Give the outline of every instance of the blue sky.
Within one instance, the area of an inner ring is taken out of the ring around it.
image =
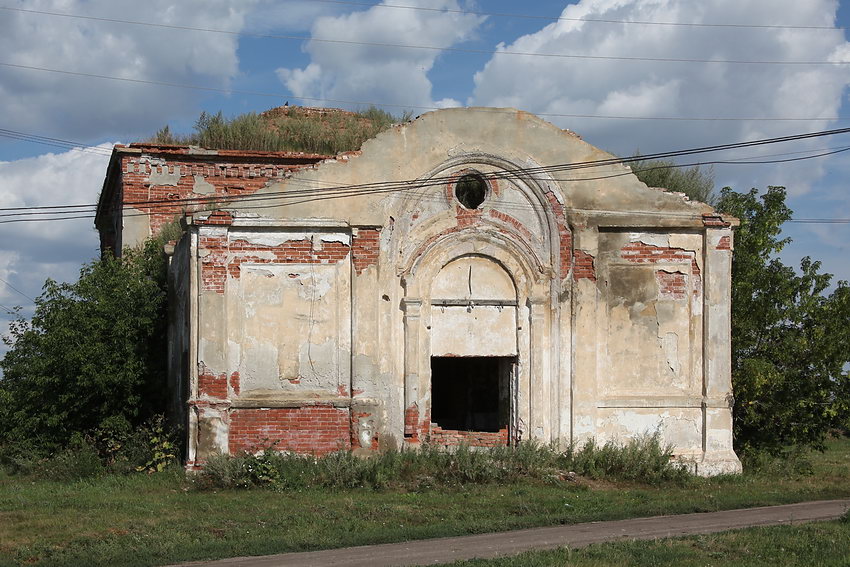
[[[850,60],[844,27],[850,25],[850,6],[831,0],[604,0],[513,2],[498,0],[402,0],[337,2],[322,0],[150,0],[142,11],[130,0],[35,0],[6,2],[0,14],[0,129],[76,142],[99,149],[78,152],[0,136],[0,207],[94,203],[100,190],[111,143],[142,140],[167,123],[176,131],[188,131],[202,110],[232,115],[289,104],[322,105],[320,98],[386,104],[389,111],[420,114],[434,107],[458,105],[511,106],[539,114],[560,126],[574,130],[590,143],[619,154],[648,153],[850,126],[846,87],[850,82],[850,66],[823,63]],[[90,219],[0,225],[0,280],[0,303],[6,307],[21,306],[28,315],[46,277],[73,281],[81,264],[97,255],[97,238]],[[850,218],[849,152],[825,158],[772,165],[715,166],[716,183],[740,190],[785,184],[796,218]],[[794,241],[782,257],[795,266],[805,254],[822,261],[825,270],[850,280],[850,224],[788,224],[786,232]],[[850,146],[850,136],[844,135],[715,156],[719,159],[738,159]],[[137,80],[185,84],[235,91],[224,93],[77,76],[17,67],[8,64]],[[32,11],[236,32],[219,33],[66,17]],[[763,62],[759,63],[710,63],[631,60],[627,57]],[[437,51],[363,44],[368,42],[441,47]],[[614,59],[552,57],[559,54],[580,54]],[[707,26],[672,26],[659,23],[724,24]],[[0,307],[0,334],[9,319]],[[352,42],[344,44],[316,41],[324,38]],[[533,55],[496,54],[499,50]],[[325,104],[357,108],[358,104]]]

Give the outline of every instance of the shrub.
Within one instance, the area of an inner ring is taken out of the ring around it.
[[[4,408],[0,421],[0,445],[38,445],[48,454],[66,446],[74,433],[87,434],[106,439],[122,435],[162,410],[165,399],[166,319],[165,264],[160,241],[149,241],[141,250],[126,250],[122,258],[105,257],[83,267],[78,282],[71,284],[46,281],[42,295],[35,300],[35,312],[30,322],[20,319],[11,323],[10,336],[3,339],[11,347],[0,360],[3,377],[0,381],[0,395]],[[114,447],[102,446],[106,453],[113,452]]]
[[[810,457],[810,450],[798,445],[794,445],[778,453],[774,450],[756,449],[748,446],[739,454],[744,472],[749,475],[773,478],[789,478],[812,475],[814,471]]]
[[[90,440],[79,434],[75,434],[66,448],[62,449],[51,457],[40,462],[38,470],[32,471],[38,477],[61,481],[77,481],[83,479],[101,476],[107,471],[101,460],[97,449]]]
[[[505,484],[527,479],[558,483],[572,471],[587,477],[653,483],[682,482],[691,476],[684,467],[671,460],[672,454],[670,448],[661,447],[658,434],[640,438],[622,446],[608,443],[600,447],[591,441],[580,448],[571,447],[565,453],[533,441],[521,443],[515,447],[475,448],[463,446],[450,450],[427,444],[416,450],[392,451],[361,458],[345,450],[319,457],[275,452],[272,446],[255,456],[245,453],[234,456],[217,455],[211,458],[194,480],[197,488],[208,489],[271,487],[280,490],[294,490],[306,488],[359,488],[379,489],[395,487],[414,490],[439,486],[498,483]]]
[[[652,485],[667,481],[683,482],[691,476],[684,465],[673,460],[673,446],[662,446],[659,432],[635,437],[622,446],[610,441],[600,446],[592,439],[580,447],[572,446],[566,451],[565,456],[570,470],[580,475],[595,479],[605,479],[646,482]]]

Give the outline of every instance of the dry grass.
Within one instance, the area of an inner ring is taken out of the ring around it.
[[[407,121],[410,117],[409,113],[398,117],[373,107],[361,112],[349,112],[336,109],[313,109],[297,107],[282,107],[259,114],[249,113],[226,119],[221,112],[214,114],[202,113],[195,125],[195,132],[188,134],[174,134],[167,125],[145,142],[159,144],[195,145],[211,149],[223,149],[269,151],[295,151],[327,155],[356,150],[367,140],[397,123]]]

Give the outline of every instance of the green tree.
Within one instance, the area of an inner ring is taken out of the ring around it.
[[[714,192],[714,177],[712,168],[703,168],[699,166],[681,167],[671,160],[639,160],[628,163],[634,174],[649,187],[663,188],[669,191],[683,193],[693,200],[710,204],[714,204],[716,200]],[[640,158],[639,154],[633,157]]]
[[[64,446],[74,433],[139,424],[154,414],[163,412],[165,391],[166,315],[165,266],[159,241],[149,241],[141,250],[126,250],[122,258],[106,257],[83,266],[77,283],[69,284],[48,280],[36,302],[35,312],[30,323],[20,318],[12,324],[9,336],[3,339],[11,348],[0,361],[0,443],[25,443],[47,450]]]
[[[781,237],[781,226],[791,218],[792,211],[786,206],[784,187],[770,187],[762,196],[754,189],[746,193],[737,193],[726,187],[721,193],[717,208],[742,220],[735,239],[732,274],[732,363],[736,446],[743,450],[758,448],[778,452],[792,444],[823,449],[823,442],[830,428],[846,426],[850,414],[850,378],[844,368],[850,360],[850,286],[842,281],[828,294],[832,275],[820,272],[821,264],[807,257],[802,260],[799,272],[781,262],[777,256],[790,239]]]

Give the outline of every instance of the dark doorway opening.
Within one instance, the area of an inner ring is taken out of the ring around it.
[[[431,421],[443,429],[463,431],[497,432],[507,428],[510,418],[510,386],[515,357],[431,357]]]

